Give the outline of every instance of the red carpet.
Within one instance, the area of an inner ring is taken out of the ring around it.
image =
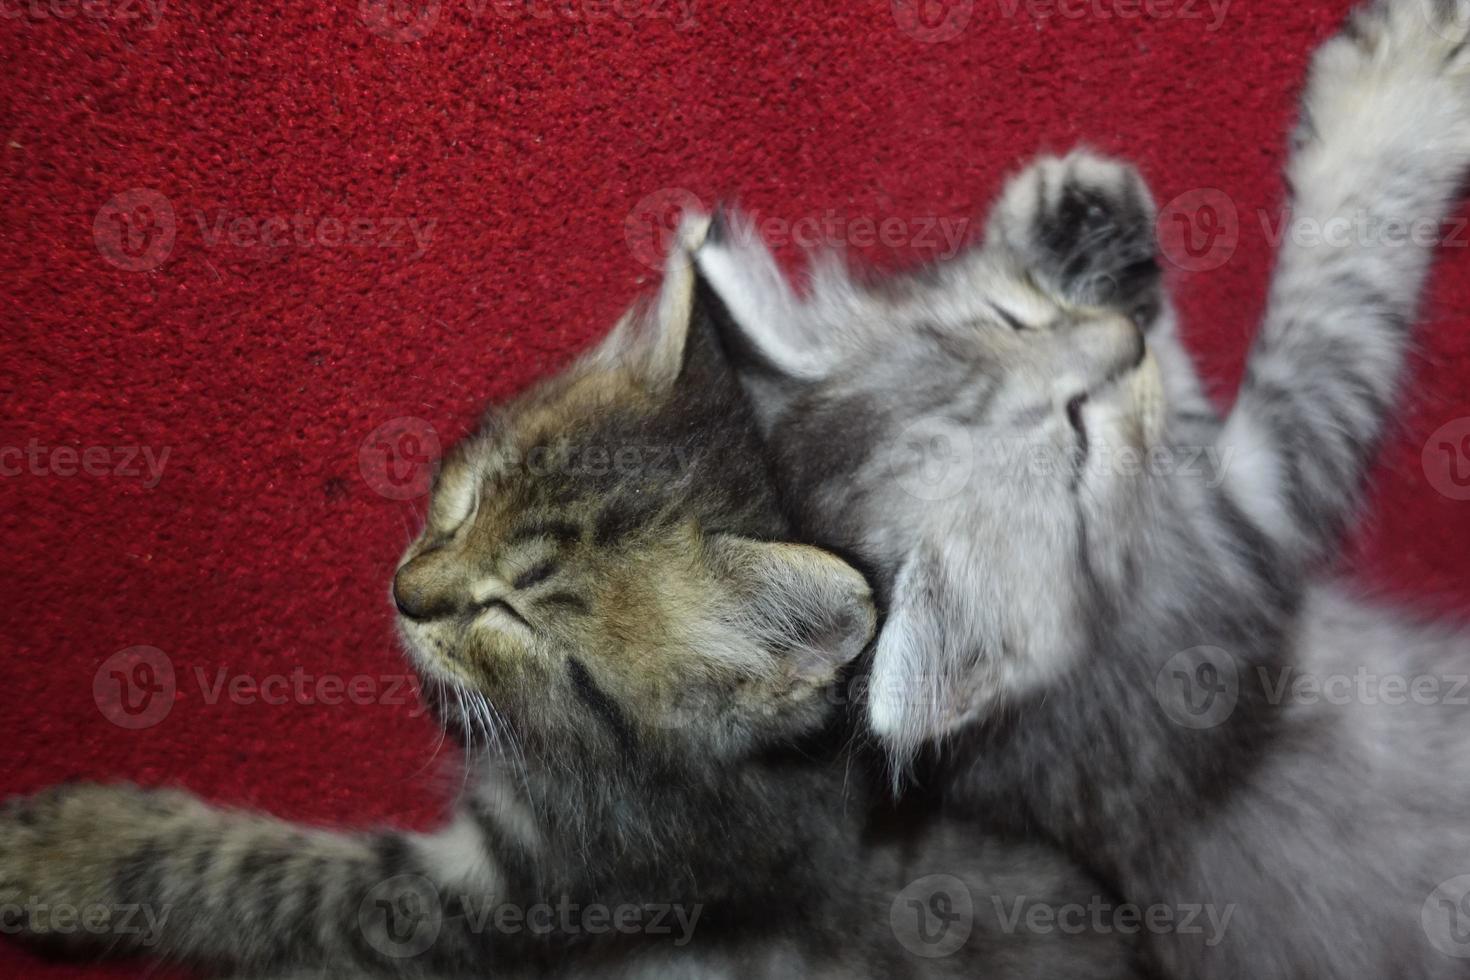
[[[416,715],[390,629],[389,572],[417,519],[413,461],[462,433],[482,403],[559,367],[651,282],[663,206],[735,199],[779,238],[841,242],[885,265],[947,252],[943,233],[982,213],[1004,175],[1037,151],[1085,143],[1137,159],[1163,202],[1199,187],[1222,190],[1238,214],[1239,246],[1218,268],[1173,274],[1191,344],[1222,391],[1231,392],[1264,295],[1286,133],[1307,54],[1341,19],[1348,0],[1174,0],[981,0],[925,4],[871,0],[828,8],[768,0],[727,5],[685,0],[432,0],[415,22],[388,21],[377,4],[168,4],[155,14],[143,0],[3,0],[0,4],[0,194],[4,357],[0,361],[0,524],[4,529],[0,617],[6,662],[1,793],[25,792],[68,777],[180,783],[206,796],[312,821],[431,823],[451,788],[431,724]],[[1420,458],[1431,432],[1470,413],[1470,229],[1447,228],[1410,412],[1386,459],[1357,560],[1369,582],[1445,609],[1470,609],[1470,504],[1437,492]],[[0,976],[155,976],[152,966],[58,967],[3,941]],[[1431,445],[1435,483],[1454,486]]]

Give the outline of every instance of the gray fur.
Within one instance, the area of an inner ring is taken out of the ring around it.
[[[724,303],[727,340],[807,535],[872,563],[889,611],[873,656],[869,720],[900,766],[936,747],[954,805],[1056,840],[1133,902],[1236,910],[1219,945],[1175,931],[1147,937],[1164,972],[1182,977],[1467,977],[1470,961],[1443,951],[1451,916],[1470,911],[1435,887],[1470,870],[1470,711],[1451,692],[1470,666],[1470,635],[1452,626],[1421,622],[1354,595],[1331,570],[1404,380],[1405,358],[1431,255],[1421,243],[1386,241],[1386,222],[1447,217],[1470,164],[1470,4],[1463,0],[1379,0],[1316,54],[1288,172],[1295,225],[1364,214],[1373,239],[1340,246],[1287,241],[1272,284],[1270,305],[1234,408],[1222,418],[1202,393],[1149,257],[1154,208],[1132,168],[1083,152],[1041,161],[1012,181],[991,217],[985,242],[949,264],[886,284],[860,284],[830,260],[818,266],[806,294],[792,291],[759,241],[734,219],[699,252],[700,270]],[[1438,680],[1437,704],[1392,704],[1355,693],[1341,706],[1282,687],[1282,680],[1350,677]],[[1199,718],[1184,682],[1234,683],[1217,716]],[[1212,469],[1185,471],[1185,459],[1213,460]]]

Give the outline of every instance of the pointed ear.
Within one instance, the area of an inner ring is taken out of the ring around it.
[[[584,357],[584,365],[594,370],[622,370],[631,372],[653,391],[665,390],[677,380],[683,368],[686,349],[698,299],[692,255],[704,240],[710,226],[709,216],[688,211],[682,217],[666,262],[659,291],[654,298],[638,303],[625,314],[606,338]]]
[[[927,742],[941,738],[970,718],[966,693],[975,680],[967,674],[978,669],[964,613],[970,603],[953,584],[940,552],[922,544],[906,558],[893,583],[887,616],[875,647],[869,690],[868,715],[870,725],[897,761],[908,760]]]
[[[741,377],[762,424],[768,423],[803,385],[821,380],[833,369],[836,352],[824,342],[809,310],[794,292],[751,221],[718,211],[702,244],[694,254],[702,289],[712,297],[712,314],[724,346]]]
[[[707,542],[711,563],[733,588],[737,629],[778,660],[795,681],[819,685],[834,679],[841,668],[859,656],[872,638],[876,619],[870,588],[861,574],[837,557],[818,548],[795,544],[765,542],[718,534]]]

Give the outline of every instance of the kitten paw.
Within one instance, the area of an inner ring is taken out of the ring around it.
[[[83,933],[106,933],[118,913],[118,873],[168,831],[168,824],[181,814],[192,812],[200,805],[186,794],[170,791],[146,791],[133,787],[66,783],[29,796],[13,798],[0,805],[0,924],[6,931],[61,938]]]
[[[1069,303],[1121,309],[1143,327],[1152,322],[1160,310],[1160,276],[1154,225],[1157,209],[1145,182],[1132,165],[1078,149],[1062,158],[1042,157],[1009,182],[987,225],[987,246],[1001,247],[1015,254],[1037,284]]]
[[[1296,137],[1298,150],[1310,152],[1313,143],[1323,145],[1337,159],[1360,164],[1382,160],[1417,166],[1429,180],[1457,180],[1470,162],[1470,0],[1374,0],[1354,11],[1341,31],[1318,50],[1313,60],[1304,99],[1303,118]]]

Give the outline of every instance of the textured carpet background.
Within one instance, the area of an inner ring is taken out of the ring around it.
[[[704,0],[445,0],[407,11],[357,3],[147,5],[141,0],[0,0],[0,248],[3,253],[0,454],[0,639],[4,652],[0,794],[30,791],[67,777],[180,783],[206,796],[312,821],[429,825],[453,788],[447,756],[405,685],[386,595],[392,564],[417,521],[423,460],[464,430],[480,405],[564,364],[649,283],[669,209],[690,200],[738,199],[779,238],[843,244],[884,265],[948,252],[941,230],[970,231],[1004,175],[1037,151],[1086,143],[1137,159],[1163,202],[1185,193],[1201,235],[1219,226],[1224,245],[1172,273],[1190,344],[1227,398],[1263,300],[1286,132],[1307,53],[1343,16],[1345,0],[1049,0],[859,0],[842,8],[762,0],[724,6]],[[1386,458],[1357,561],[1369,582],[1444,609],[1470,609],[1470,502],[1453,499],[1447,459],[1426,471],[1421,456],[1430,434],[1470,413],[1470,233],[1463,228],[1442,254],[1409,413]],[[0,942],[0,977],[154,976],[155,967],[60,967]]]

